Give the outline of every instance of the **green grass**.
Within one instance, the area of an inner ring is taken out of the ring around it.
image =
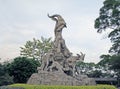
[[[9,86],[14,87],[23,87],[25,89],[118,89],[113,86],[109,85],[103,85],[89,86],[63,86],[57,85],[59,86],[55,85],[57,86],[53,85],[35,85],[21,84],[14,84]]]

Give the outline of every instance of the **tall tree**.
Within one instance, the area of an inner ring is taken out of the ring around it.
[[[109,51],[110,52],[112,52],[116,54],[120,54],[120,0],[105,0],[103,4],[104,4],[102,8],[100,10],[100,15],[95,21],[95,25],[94,25],[96,29],[99,29],[97,30],[100,34],[103,30],[109,29],[113,29],[108,36],[113,44]]]
[[[49,39],[42,37],[41,36],[41,40],[40,40],[33,38],[33,41],[27,41],[25,45],[23,46],[25,47],[20,47],[21,49],[21,55],[27,57],[33,58],[39,60],[42,58],[45,53],[49,51],[52,47],[52,43],[51,38],[47,38]]]

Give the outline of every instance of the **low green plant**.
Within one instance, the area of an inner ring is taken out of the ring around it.
[[[22,84],[14,84],[9,86],[16,87],[23,87],[25,89],[118,89],[114,86],[110,85],[102,85],[88,86],[69,86],[55,85],[36,85]]]
[[[1,86],[0,89],[25,89],[22,87],[18,87],[12,86],[14,87],[8,86]]]

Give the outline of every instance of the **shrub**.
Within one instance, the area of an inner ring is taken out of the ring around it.
[[[1,86],[0,89],[25,89],[21,87],[15,87],[5,86]]]
[[[59,86],[52,85],[48,86],[50,85],[35,85],[21,84],[14,84],[9,86],[16,87],[23,87],[25,89],[118,89],[113,86],[109,85],[103,85],[89,86],[63,86],[57,85]]]

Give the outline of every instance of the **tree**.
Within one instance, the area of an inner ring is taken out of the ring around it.
[[[14,61],[9,64],[8,68],[10,75],[14,77],[14,82],[17,83],[26,83],[28,79],[31,75],[32,74],[36,72],[37,72],[37,67],[40,66],[39,62],[36,60],[30,58],[24,57],[18,57],[14,59]]]
[[[90,74],[94,71],[95,67],[95,64],[93,63],[87,63],[83,62],[79,62],[76,64],[77,68],[81,74],[84,74],[89,76],[90,78],[91,76],[88,75],[92,75]]]
[[[77,67],[78,71],[82,74],[88,75],[88,77],[90,77],[97,78],[95,77],[99,78],[101,77],[104,78],[109,78],[114,76],[114,74],[113,70],[109,69],[109,67],[107,63],[109,62],[105,61],[104,60],[106,59],[102,59],[98,64],[90,63],[79,62],[77,63]],[[105,56],[104,54],[103,56]],[[107,54],[106,56],[108,56]]]
[[[108,36],[113,44],[109,51],[110,52],[112,52],[116,54],[120,54],[120,0],[105,0],[103,4],[105,5],[100,9],[100,15],[95,21],[95,25],[94,25],[96,29],[99,29],[97,30],[100,34],[103,30],[109,29],[113,29],[109,34]]]
[[[38,60],[42,60],[41,59],[45,53],[47,53],[52,47],[52,43],[51,38],[47,38],[49,39],[42,37],[41,36],[41,40],[40,40],[33,38],[33,41],[27,41],[25,45],[23,46],[25,47],[20,47],[21,49],[21,55],[26,57],[33,58]]]
[[[103,74],[101,70],[95,70],[91,72],[91,74],[90,72],[88,76],[94,78],[100,78]]]
[[[101,54],[100,59],[103,59],[101,61],[96,64],[100,67],[102,68],[99,68],[103,70],[101,70],[103,74],[102,75],[103,77],[107,77],[107,78],[111,77],[115,77],[116,75],[115,71],[112,69],[109,68],[113,65],[112,62],[114,60],[111,55],[102,55]]]
[[[101,54],[100,59],[103,59],[101,61],[96,64],[104,67],[111,65],[110,64],[111,60],[111,56],[109,55],[102,55]]]
[[[117,74],[118,80],[120,77],[120,65],[119,67],[120,61],[120,0],[105,0],[103,4],[104,4],[102,8],[100,10],[100,15],[95,21],[95,25],[94,25],[97,30],[98,28],[97,32],[101,33],[102,31],[108,29],[106,30],[111,29],[111,31],[108,36],[108,39],[109,37],[112,43],[113,43],[112,46],[109,51],[110,53],[114,53],[114,55],[110,56],[103,56],[103,61],[102,59],[99,63],[101,66],[101,64],[105,66],[103,67],[109,71],[110,70],[114,70],[114,74]]]
[[[0,64],[0,86],[5,85],[12,84],[13,82],[13,77],[12,77],[9,75],[7,70],[5,69],[7,69],[6,64]]]
[[[99,58],[103,59],[98,63],[98,65],[103,67],[104,71],[105,72],[101,75],[105,75],[104,76],[109,78],[110,77],[114,78],[112,77],[114,77],[118,79],[118,86],[120,83],[120,78],[119,80],[120,76],[120,55],[111,55],[113,56],[107,55],[103,55]]]
[[[111,65],[110,69],[114,70],[116,74],[116,76],[118,80],[118,86],[120,86],[120,55],[114,55],[110,58],[112,59],[111,64]]]
[[[120,55],[114,55],[110,58],[112,59],[111,64],[110,70],[111,69],[113,69],[116,73],[119,78],[120,76]]]

